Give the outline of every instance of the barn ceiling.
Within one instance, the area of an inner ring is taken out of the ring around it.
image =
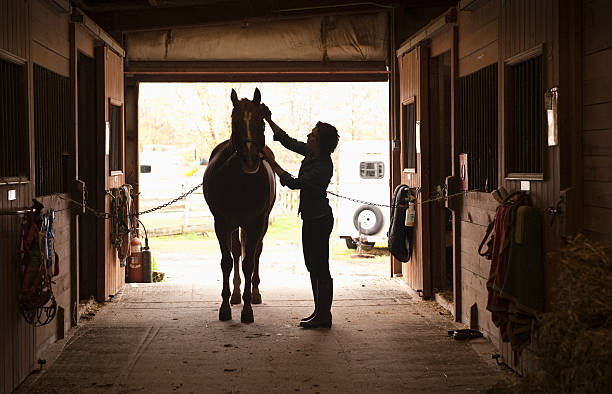
[[[241,23],[246,25],[250,22],[303,18],[307,16],[370,13],[397,7],[408,11],[436,7],[449,7],[457,4],[457,0],[387,0],[365,1],[331,0],[164,0],[72,0],[73,4],[83,10],[104,29],[116,35],[125,32],[155,30],[179,27]]]

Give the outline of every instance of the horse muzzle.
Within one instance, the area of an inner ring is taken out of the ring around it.
[[[247,141],[245,151],[240,157],[241,167],[243,171],[248,174],[256,173],[259,169],[260,164],[262,159],[262,155],[258,148],[256,144]]]

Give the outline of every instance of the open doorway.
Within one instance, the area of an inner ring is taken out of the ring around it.
[[[319,120],[336,126],[340,134],[340,143],[352,141],[375,141],[388,145],[388,102],[389,90],[387,82],[266,83],[139,83],[139,211],[145,211],[170,201],[199,184],[206,169],[210,153],[217,144],[229,138],[231,130],[231,90],[236,89],[239,98],[251,98],[256,87],[261,91],[262,100],[271,110],[276,123],[298,140],[306,141],[306,135]],[[154,260],[154,271],[164,272],[165,282],[199,282],[208,278],[221,279],[219,247],[215,236],[213,217],[206,205],[200,188],[188,196],[165,208],[140,216],[149,234],[149,242]],[[276,202],[270,218],[270,226],[264,240],[261,269],[268,276],[286,273],[305,274],[301,245],[301,221],[297,214],[299,193],[278,185]],[[376,255],[362,264],[352,264],[356,273],[375,272],[387,277],[389,260],[386,239],[380,237],[368,254]],[[336,222],[330,241],[330,260],[359,261],[351,257],[357,251],[347,248],[346,240],[341,238],[338,232],[338,221],[341,213],[338,209],[340,197],[328,194]],[[271,130],[266,125],[266,142],[274,152],[279,163],[293,175],[297,175],[302,157],[287,150],[273,140]],[[335,172],[328,190],[340,196],[339,149],[332,156]],[[377,203],[388,203],[389,185],[377,197]],[[362,204],[346,200],[357,209]],[[345,197],[364,200],[359,194]],[[339,268],[345,274],[353,267]]]
[[[430,58],[429,68],[430,114],[431,136],[431,167],[430,188],[432,195],[442,195],[447,177],[452,176],[451,131],[451,77],[450,50],[438,56]],[[445,206],[444,201],[431,204],[431,247],[432,287],[438,301],[448,309],[452,310],[453,296],[453,267],[452,214]]]

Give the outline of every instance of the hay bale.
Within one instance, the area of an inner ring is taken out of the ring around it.
[[[612,350],[612,244],[603,244],[591,241],[581,234],[568,241],[557,257],[550,260],[559,262],[559,274],[554,288],[550,311],[538,316],[533,340],[534,350],[538,358],[538,371],[525,378],[508,392],[571,393],[594,393],[607,392],[612,381],[612,370],[609,366]]]

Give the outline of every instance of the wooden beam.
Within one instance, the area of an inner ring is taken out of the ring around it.
[[[328,62],[312,61],[186,61],[129,61],[125,67],[125,75],[176,74],[182,75],[191,74],[379,74],[387,77],[389,72],[384,61],[369,61],[365,62],[337,61]]]
[[[94,36],[104,42],[110,48],[121,57],[125,57],[125,52],[121,45],[116,41],[90,18],[86,15],[79,9],[74,9],[70,20],[74,23],[79,23]]]
[[[140,82],[384,82],[388,81],[388,76],[381,74],[353,74],[349,73],[345,74],[303,74],[299,73],[287,74],[274,73],[262,74],[253,73],[247,74],[209,73],[211,74],[145,74],[132,76],[132,80]]]
[[[455,24],[457,16],[455,8],[452,8],[433,20],[424,27],[418,31],[407,40],[402,43],[400,47],[396,52],[397,56],[401,56],[417,47],[422,42],[427,40],[449,24]]]
[[[275,20],[288,20],[320,15],[331,15],[358,14],[378,12],[386,8],[374,7],[364,3],[350,8],[346,7],[311,9],[307,12],[294,10],[289,8],[276,10],[263,7],[252,9],[239,5],[206,5],[186,7],[175,7],[169,8],[159,7],[143,9],[105,12],[99,13],[90,13],[91,17],[106,30],[112,32],[128,32],[158,30],[199,26],[238,24],[264,22]]]

